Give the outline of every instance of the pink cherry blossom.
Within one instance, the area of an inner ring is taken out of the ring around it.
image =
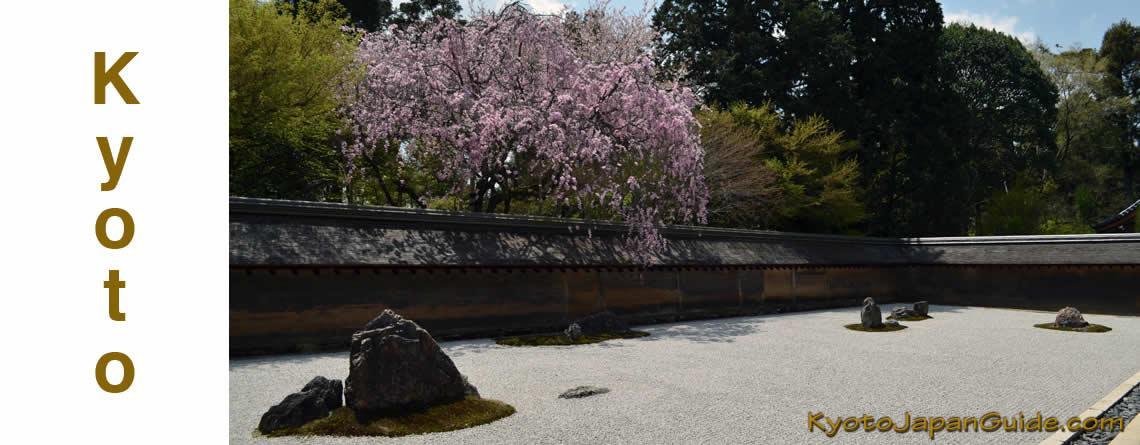
[[[634,237],[630,240],[640,260],[648,261],[665,246],[657,228],[661,223],[704,222],[707,196],[703,175],[703,155],[692,110],[697,100],[689,89],[655,81],[655,65],[645,56],[602,57],[598,44],[586,44],[556,17],[535,15],[513,4],[499,12],[477,15],[464,25],[447,19],[424,29],[390,29],[364,36],[357,56],[366,73],[349,110],[355,136],[345,150],[350,161],[369,150],[401,144],[408,158],[423,157],[437,160],[440,169],[433,174],[451,187],[451,195],[470,201],[472,211],[497,211],[493,199],[509,190],[528,193],[533,198],[562,204],[578,215],[609,214],[630,224]]]

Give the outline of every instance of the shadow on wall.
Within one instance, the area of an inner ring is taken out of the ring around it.
[[[944,254],[944,250],[933,248],[930,246],[916,243],[908,245],[905,249],[906,262],[913,265],[930,264],[935,264],[940,263]]]
[[[435,230],[394,225],[382,227],[366,221],[307,220],[303,223],[246,217],[231,223],[231,263],[264,264],[327,264],[452,265],[503,264],[587,264],[604,259],[611,264],[614,258],[629,260],[612,234],[599,232],[587,237],[585,228],[563,234],[545,234],[481,231]]]
[[[471,265],[487,264],[556,265],[639,264],[625,247],[625,233],[608,230],[589,231],[587,225],[567,227],[567,231],[502,231],[420,227],[396,223],[381,225],[368,221],[316,218],[301,220],[261,215],[243,215],[230,223],[231,264],[283,265],[298,264]],[[752,264],[760,262],[787,264],[927,264],[939,261],[941,250],[889,240],[871,243],[857,242],[779,239],[759,240],[671,237],[669,245],[653,262],[660,264]]]

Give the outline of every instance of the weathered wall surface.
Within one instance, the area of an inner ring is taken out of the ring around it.
[[[489,217],[304,203],[236,199],[231,201],[230,310],[231,354],[336,348],[347,344],[349,334],[387,307],[418,321],[438,337],[487,336],[558,329],[577,317],[607,308],[637,323],[852,306],[868,295],[882,302],[924,300],[937,303],[1054,310],[1072,304],[1088,312],[1140,315],[1140,235],[902,239],[859,238],[679,227],[665,230],[671,246],[649,269],[634,265],[621,246],[622,226],[528,218]]]

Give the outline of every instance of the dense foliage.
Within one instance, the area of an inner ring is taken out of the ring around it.
[[[821,0],[792,2],[768,0],[736,2],[705,2],[697,0],[663,0],[654,17],[654,25],[661,35],[658,63],[692,84],[708,101],[721,106],[741,101],[754,106],[769,103],[792,119],[819,115],[859,145],[851,155],[859,157],[867,207],[872,210],[865,231],[876,234],[927,234],[960,232],[965,224],[955,216],[963,213],[948,191],[956,186],[953,154],[954,117],[943,104],[950,93],[939,72],[939,40],[942,29],[942,11],[935,0],[903,0],[891,2]]]
[[[857,192],[858,162],[843,157],[852,147],[820,117],[814,116],[787,123],[782,120],[769,104],[754,108],[739,103],[725,110],[713,108],[701,111],[698,115],[701,125],[701,140],[706,152],[705,174],[710,190],[710,223],[727,226],[792,231],[825,232],[843,232],[862,220],[865,214]]]
[[[1124,195],[1133,198],[1137,196],[1136,178],[1140,167],[1140,28],[1126,21],[1121,21],[1106,31],[1101,46],[1101,56],[1104,60],[1105,84],[1109,93],[1114,96],[1128,99],[1128,106],[1113,115],[1111,121],[1121,134],[1114,154],[1121,169]]]
[[[1005,205],[1012,200],[1026,201],[1022,198],[994,196],[1004,194],[1024,175],[1040,177],[1051,170],[1057,155],[1054,128],[1056,117],[1057,89],[1029,51],[1013,37],[996,31],[954,24],[945,29],[942,38],[942,62],[952,73],[950,85],[964,111],[961,115],[961,131],[956,156],[964,178],[958,184],[958,192],[966,199],[981,233],[985,233],[987,224],[979,213],[987,205]],[[1037,229],[1035,224],[1029,230]]]
[[[255,0],[230,0],[230,93],[229,108],[230,130],[230,192],[236,195],[315,200],[339,198],[343,175],[343,158],[335,147],[334,137],[344,126],[344,119],[338,112],[341,88],[352,80],[351,64],[355,53],[355,37],[342,31],[343,10],[333,1],[305,2],[298,5],[262,2]]]

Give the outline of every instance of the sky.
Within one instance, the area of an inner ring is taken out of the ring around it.
[[[1051,47],[1058,45],[1064,48],[1075,46],[1098,48],[1104,31],[1114,23],[1122,19],[1127,19],[1134,24],[1140,23],[1140,0],[941,0],[943,12],[946,22],[965,22],[1002,31],[1029,43],[1039,38]],[[590,0],[525,0],[536,12],[553,13],[566,6],[578,9],[585,7]],[[628,10],[639,10],[644,4],[643,0],[611,0],[611,6],[624,7]],[[504,0],[490,0],[500,2]]]

